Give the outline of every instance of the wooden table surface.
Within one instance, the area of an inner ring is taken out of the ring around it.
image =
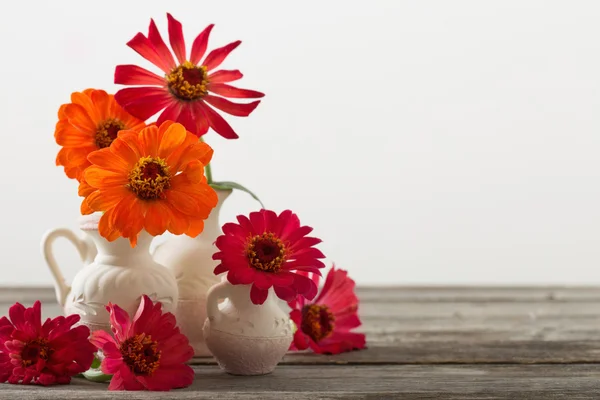
[[[107,392],[106,385],[75,379],[71,385],[46,388],[0,384],[0,399],[254,399],[259,400],[312,399],[569,399],[600,399],[600,288],[417,288],[398,287],[394,288],[363,288],[358,290],[361,303],[362,331],[366,333],[369,349],[335,356],[321,356],[310,354],[289,354],[271,375],[256,377],[235,377],[222,372],[212,359],[193,359],[196,379],[192,387],[167,393]],[[60,311],[55,303],[53,291],[48,289],[0,289],[0,315],[6,315],[8,307],[17,300],[29,306],[36,299],[43,300],[45,316],[56,316]]]

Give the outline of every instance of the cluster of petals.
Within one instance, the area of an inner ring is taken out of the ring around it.
[[[230,82],[238,80],[244,75],[238,70],[217,69],[231,52],[240,45],[242,41],[236,41],[211,51],[205,56],[208,46],[209,37],[214,25],[209,25],[194,40],[188,57],[181,23],[168,14],[168,32],[171,49],[167,47],[154,21],[150,22],[148,34],[139,33],[126,44],[148,61],[161,70],[161,76],[135,65],[119,65],[115,69],[114,83],[133,86],[119,90],[115,95],[116,101],[130,113],[138,118],[145,120],[161,111],[157,123],[172,120],[180,123],[197,136],[202,136],[211,128],[217,133],[227,139],[234,139],[238,136],[231,126],[216,110],[235,116],[246,117],[259,105],[259,100],[246,103],[236,103],[225,98],[260,98],[265,95],[261,92],[230,86]]]
[[[218,201],[216,193],[208,184],[204,175],[204,169],[211,159],[213,151],[207,144],[200,142],[180,124],[167,121],[159,126],[151,125],[139,131],[121,131],[110,147],[91,153],[88,158],[92,165],[85,170],[84,179],[79,188],[79,194],[84,197],[81,209],[83,214],[103,212],[99,222],[99,233],[109,241],[122,237],[128,238],[132,246],[136,245],[139,233],[144,229],[152,236],[160,235],[167,231],[177,235],[184,234],[194,237],[201,233],[206,219]]]
[[[365,335],[351,331],[360,326],[361,322],[358,313],[359,300],[355,293],[355,283],[348,275],[347,271],[338,269],[333,266],[328,273],[324,285],[319,294],[313,301],[307,301],[304,297],[300,296],[288,303],[292,310],[290,316],[297,328],[291,348],[293,350],[304,350],[309,348],[316,353],[337,354],[353,350],[364,349],[366,345]],[[318,274],[310,274],[310,278],[318,285],[321,278]]]
[[[82,180],[84,171],[90,164],[87,158],[90,153],[109,146],[116,137],[120,130],[126,130],[139,131],[145,126],[144,122],[132,116],[116,103],[113,95],[108,94],[103,90],[87,89],[82,92],[74,92],[71,96],[71,102],[61,105],[58,112],[58,120],[54,134],[56,142],[61,147],[56,158],[56,164],[64,167],[65,174],[72,179]]]
[[[110,314],[110,321],[113,335],[101,330],[93,332],[91,342],[101,350],[104,356],[101,367],[103,373],[113,375],[108,390],[141,390],[166,391],[191,385],[194,379],[194,371],[185,363],[193,357],[194,352],[186,336],[182,334],[176,324],[175,316],[171,313],[163,313],[161,302],[154,304],[148,296],[143,295],[137,312],[132,317],[118,305],[110,304],[106,307]]]
[[[238,223],[228,223],[223,226],[223,235],[217,238],[215,243],[218,249],[212,258],[221,262],[214,270],[216,275],[227,272],[227,280],[233,284],[247,284],[252,285],[250,294],[253,304],[263,304],[272,288],[277,296],[288,302],[300,295],[310,299],[317,295],[317,287],[313,281],[300,272],[311,272],[319,275],[324,265],[320,259],[325,257],[321,251],[314,247],[322,241],[318,238],[306,236],[314,229],[308,226],[302,226],[297,215],[288,209],[278,215],[272,210],[264,210],[250,213],[249,218],[240,214],[237,218]]]
[[[27,308],[19,303],[14,304],[9,310],[9,318],[5,317],[0,318],[0,382],[6,382],[14,384],[38,384],[42,385],[65,384],[70,383],[72,377],[89,369],[93,361],[96,348],[88,340],[89,328],[82,326],[73,327],[80,319],[79,315],[73,315],[66,317],[60,316],[53,319],[47,319],[42,325],[41,310],[41,303],[37,300],[32,307]]]

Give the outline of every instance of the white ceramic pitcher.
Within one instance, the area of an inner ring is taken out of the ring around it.
[[[280,308],[272,287],[265,302],[261,305],[254,305],[250,298],[250,285],[232,285],[227,281],[223,281],[210,289],[207,299],[207,318],[204,327],[204,335],[207,345],[219,364],[226,372],[236,375],[261,375],[271,373],[290,347],[293,335],[292,323],[288,315]],[[219,302],[222,298],[227,300],[219,308]]]
[[[204,231],[195,238],[184,235],[170,237],[163,243],[157,246],[153,254],[155,261],[169,268],[177,279],[179,294],[178,307],[176,311],[176,316],[181,332],[187,336],[196,356],[204,357],[211,355],[204,342],[202,330],[206,316],[206,296],[210,288],[221,280],[212,273],[219,262],[212,259],[212,255],[218,250],[214,244],[216,238],[222,234],[219,218],[220,208],[232,192],[231,190],[216,190],[218,197],[218,204],[211,212],[208,219],[204,223]]]
[[[127,239],[120,238],[110,243],[100,235],[97,229],[100,213],[82,217],[80,227],[86,235],[86,239],[81,239],[74,233],[67,229],[54,230],[47,233],[42,242],[42,250],[48,265],[54,277],[58,302],[63,306],[66,315],[77,314],[81,315],[81,323],[89,327],[92,331],[102,329],[110,332],[109,315],[104,307],[110,302],[118,305],[131,315],[135,314],[142,295],[146,294],[154,301],[160,301],[163,305],[163,312],[174,312],[177,306],[178,294],[177,282],[171,271],[154,261],[150,254],[149,249],[153,237],[144,231],[140,233],[136,247],[132,248]],[[70,288],[66,283],[62,273],[55,260],[52,249],[53,242],[62,236],[73,243],[79,252],[85,265],[76,275]],[[93,254],[95,258],[90,262]]]

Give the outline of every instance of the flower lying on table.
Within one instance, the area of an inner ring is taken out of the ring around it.
[[[323,261],[318,260],[325,257],[321,251],[313,247],[321,242],[320,239],[306,236],[314,229],[307,226],[301,226],[298,216],[288,209],[279,215],[272,211],[264,210],[253,212],[248,217],[241,215],[237,217],[238,223],[226,223],[222,229],[224,234],[217,238],[215,243],[219,250],[212,258],[221,262],[213,271],[217,275],[226,271],[228,281],[232,284],[252,284],[250,295],[253,304],[263,304],[267,298],[269,289],[273,287],[276,295],[283,300],[289,301],[300,295],[310,299],[317,295],[317,285],[310,279],[293,271],[311,272],[320,276],[319,269],[324,267]]]
[[[90,341],[103,352],[104,356],[101,367],[104,373],[113,375],[108,390],[140,390],[167,391],[171,389],[187,387],[192,384],[194,377],[193,369],[184,363],[193,357],[194,352],[187,339],[176,326],[175,316],[171,313],[162,313],[160,303],[153,304],[150,298],[144,295],[133,319],[117,305],[110,304],[106,307],[110,314],[111,327],[114,337],[102,330],[93,332]]]
[[[0,318],[0,382],[48,385],[70,383],[72,376],[79,374],[89,369],[94,358],[95,347],[88,341],[89,328],[82,326],[72,328],[80,319],[79,315],[72,315],[66,318],[61,316],[41,322],[41,303],[37,300],[31,308],[26,308],[19,303],[14,304],[9,311],[10,320],[5,317]]]
[[[301,296],[288,303],[292,310],[289,316],[297,326],[291,350],[304,350],[310,347],[315,353],[337,354],[348,351],[365,348],[365,334],[350,332],[354,328],[362,325],[357,313],[359,300],[354,292],[355,282],[348,275],[346,271],[337,269],[333,266],[328,273],[324,286],[318,296],[313,302],[308,302]],[[311,275],[317,285],[321,277],[316,274]]]

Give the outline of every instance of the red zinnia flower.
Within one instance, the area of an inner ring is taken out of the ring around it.
[[[106,307],[110,314],[111,328],[114,334],[114,338],[106,332],[101,330],[93,332],[91,342],[103,351],[105,357],[101,365],[102,373],[113,375],[108,390],[142,390],[165,391],[176,388],[186,387],[192,384],[194,377],[193,369],[184,363],[193,357],[194,352],[186,336],[181,334],[172,313],[161,314],[162,303],[153,304],[149,297],[144,295],[132,322],[126,311],[111,303]]]
[[[320,275],[319,269],[325,266],[319,259],[325,257],[321,251],[313,247],[322,241],[317,238],[307,236],[313,229],[307,226],[301,226],[298,216],[287,209],[278,216],[274,211],[263,210],[251,213],[248,218],[241,215],[237,217],[239,224],[227,223],[222,227],[224,234],[217,238],[216,245],[220,251],[213,255],[213,259],[222,261],[214,270],[215,275],[228,271],[227,280],[233,284],[251,284],[251,299],[254,304],[263,304],[268,295],[268,291],[272,286],[277,296],[284,300],[289,301],[299,295],[312,299],[317,295],[317,287],[312,280],[303,275],[294,273],[292,271],[312,272]]]
[[[350,331],[362,324],[357,314],[359,300],[354,292],[355,283],[344,270],[336,270],[334,265],[327,275],[325,283],[318,297],[313,302],[306,302],[304,298],[300,297],[288,303],[292,310],[289,317],[295,322],[297,328],[291,350],[303,350],[309,347],[316,353],[337,354],[348,351],[365,348],[365,335]],[[312,278],[317,285],[321,276],[313,274]]]
[[[0,320],[0,382],[49,385],[56,384],[68,384],[73,376],[88,370],[93,363],[95,348],[88,340],[90,332],[86,326],[71,327],[80,320],[79,315],[72,315],[65,318],[61,316],[53,319],[47,319],[43,325],[41,321],[41,303],[37,300],[31,308],[26,308],[18,302],[9,309],[10,320],[4,316]]]
[[[239,79],[244,75],[238,70],[218,70],[213,72],[242,41],[236,41],[212,51],[200,62],[206,51],[210,33],[214,25],[210,25],[201,32],[193,42],[189,59],[186,56],[186,49],[181,24],[167,13],[169,38],[177,63],[163,40],[152,18],[147,37],[139,32],[127,45],[164,72],[162,77],[135,65],[118,65],[115,71],[115,83],[127,85],[151,85],[137,88],[128,88],[118,91],[115,95],[116,101],[131,114],[144,120],[164,109],[157,122],[158,125],[167,120],[179,122],[197,136],[203,136],[208,130],[209,126],[220,135],[228,139],[234,139],[238,136],[231,127],[212,107],[235,116],[248,116],[258,105],[261,101],[255,101],[248,103],[234,103],[220,96],[232,98],[262,98],[264,94],[256,91],[237,88],[226,84]]]

